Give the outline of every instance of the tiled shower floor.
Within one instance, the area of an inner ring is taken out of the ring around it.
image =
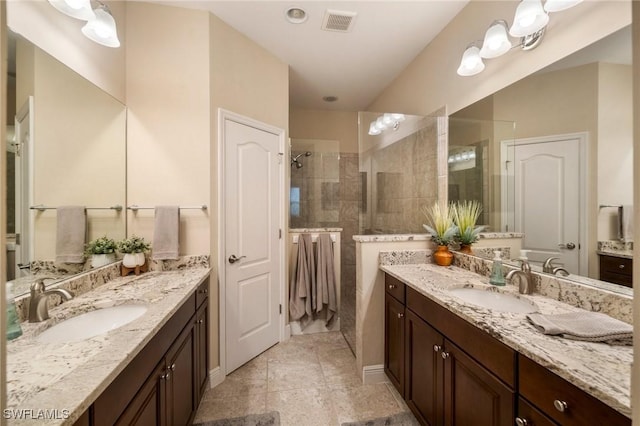
[[[409,410],[390,383],[363,385],[356,373],[355,359],[340,331],[314,334],[293,336],[288,342],[278,344],[229,375],[222,384],[206,392],[199,407],[194,423],[273,411],[279,411],[282,426],[328,426],[392,415]]]

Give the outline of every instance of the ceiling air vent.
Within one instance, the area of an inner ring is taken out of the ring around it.
[[[325,13],[321,29],[327,31],[346,32],[350,32],[354,24],[357,13],[355,12],[332,10],[328,9]]]

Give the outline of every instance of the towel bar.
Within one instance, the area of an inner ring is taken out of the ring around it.
[[[141,210],[153,210],[156,208],[154,207],[141,207],[136,205],[132,205],[127,207],[128,210],[136,211]],[[201,205],[199,206],[181,206],[178,208],[182,210],[185,209],[191,209],[206,210],[208,209],[207,205]]]
[[[119,212],[124,208],[120,205],[113,205],[115,206],[105,207],[86,207],[87,210],[115,210]],[[46,210],[55,210],[58,208],[56,207],[49,207],[42,205],[37,205],[28,207],[32,210],[37,210],[41,212],[45,211]]]
[[[297,244],[299,239],[299,235],[293,235],[292,238],[292,242],[295,244]],[[312,240],[312,242],[317,242],[317,241],[319,234],[311,234]],[[335,243],[337,239],[335,234],[330,234],[331,240],[334,244]]]
[[[599,205],[599,209],[608,208],[619,208],[623,206],[621,205]]]

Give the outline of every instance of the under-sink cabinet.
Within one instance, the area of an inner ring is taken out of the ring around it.
[[[391,382],[398,390],[419,422],[424,425],[513,425],[524,426],[590,424],[631,424],[627,418],[516,351],[389,274],[385,274],[385,371]],[[563,414],[554,407],[555,399],[566,402],[567,406]]]
[[[633,282],[633,260],[628,258],[599,254],[600,280],[622,285],[629,287],[633,287],[632,280]]]
[[[100,396],[88,410],[89,424],[94,426],[111,425],[191,425],[207,382],[208,360],[208,291],[209,281],[208,277],[177,311],[173,316]]]

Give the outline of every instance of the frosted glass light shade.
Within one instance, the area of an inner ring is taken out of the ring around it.
[[[456,73],[461,76],[472,76],[478,74],[484,70],[485,66],[480,55],[480,50],[477,46],[473,45],[466,49],[464,53],[459,67]]]
[[[534,33],[545,27],[549,21],[549,17],[543,8],[540,0],[523,0],[517,7],[513,23],[509,31],[510,35],[516,37],[523,37]]]
[[[502,21],[500,22],[496,22],[486,31],[484,41],[479,53],[482,58],[495,58],[504,54],[510,50],[512,46],[512,44],[508,37],[505,23]]]
[[[544,6],[544,10],[548,12],[557,12],[565,10],[570,8],[582,2],[584,0],[547,0]]]
[[[82,20],[87,21],[95,18],[95,13],[91,7],[90,0],[48,0],[51,5],[59,11],[64,14],[71,17]]]
[[[95,18],[87,22],[87,23],[82,29],[82,33],[91,40],[102,45],[109,47],[116,48],[121,45],[117,36],[117,30],[115,20],[111,14],[103,7],[95,9]]]
[[[381,134],[382,130],[377,127],[376,122],[377,121],[372,121],[370,124],[370,126],[368,134],[371,135],[377,135]]]

